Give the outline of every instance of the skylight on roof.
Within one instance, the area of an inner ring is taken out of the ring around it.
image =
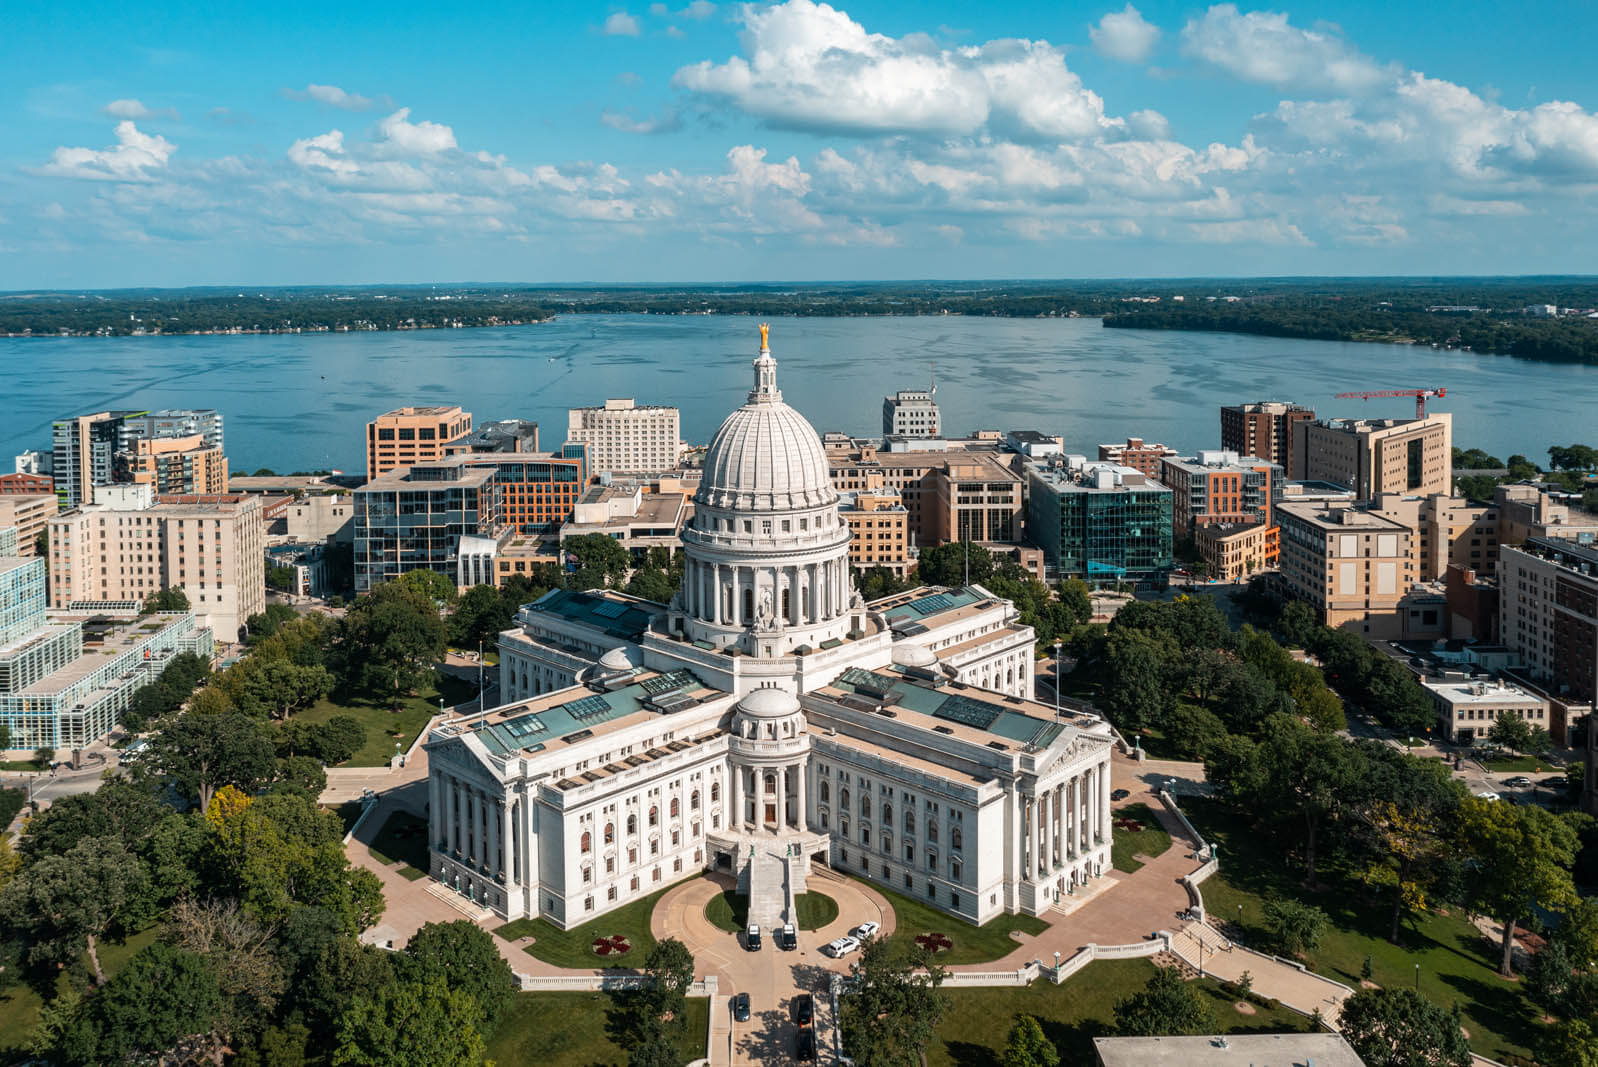
[[[564,710],[574,719],[580,722],[584,722],[607,713],[612,709],[609,703],[604,697],[594,695],[560,705],[560,710]]]
[[[985,730],[992,726],[1001,714],[1000,710],[986,703],[959,695],[952,695],[941,703],[933,713],[935,717],[946,719],[971,727]]]
[[[618,618],[628,610],[629,606],[623,602],[605,600],[593,608],[592,612],[595,616],[603,618]]]

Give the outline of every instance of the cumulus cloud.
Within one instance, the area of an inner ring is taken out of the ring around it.
[[[1264,11],[1241,13],[1234,3],[1213,5],[1202,17],[1189,20],[1182,32],[1184,52],[1243,80],[1264,84],[1280,89],[1342,93],[1366,91],[1390,80],[1397,68],[1383,65],[1356,50],[1330,27],[1308,30],[1291,25],[1285,13]]]
[[[966,136],[989,126],[1011,137],[1085,138],[1120,123],[1105,116],[1102,99],[1066,67],[1063,51],[1043,41],[1000,40],[958,49],[939,48],[921,36],[897,38],[869,32],[845,13],[815,0],[791,0],[771,8],[743,8],[745,53],[718,64],[706,61],[676,71],[673,86],[728,103],[775,126],[852,134],[907,133]]]
[[[636,37],[641,35],[641,26],[638,18],[624,11],[612,13],[603,24],[602,31],[606,36],[627,36]]]
[[[382,137],[384,145],[399,154],[412,155],[433,155],[458,147],[452,128],[448,126],[428,121],[409,123],[410,108],[402,108],[378,123],[378,130]]]
[[[375,105],[371,98],[350,92],[336,86],[311,83],[302,90],[285,89],[283,94],[290,99],[316,102],[342,110],[357,111],[367,111]]]
[[[132,120],[124,120],[115,126],[116,145],[99,150],[79,147],[58,147],[47,164],[38,169],[44,175],[79,179],[122,182],[146,182],[154,179],[154,173],[165,168],[177,146],[160,136],[139,131]]]
[[[111,101],[102,110],[102,114],[112,118],[142,121],[147,120],[169,120],[176,121],[180,119],[179,113],[172,108],[151,109],[137,99],[125,98]]]
[[[717,11],[717,5],[709,0],[692,0],[678,14],[682,17],[697,20],[707,19]]]
[[[1096,25],[1090,28],[1090,37],[1096,50],[1107,57],[1129,63],[1141,63],[1147,59],[1159,39],[1160,31],[1158,27],[1146,21],[1136,7],[1128,2],[1122,11],[1106,13]]]

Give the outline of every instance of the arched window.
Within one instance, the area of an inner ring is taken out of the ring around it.
[[[653,827],[658,825],[658,806],[651,806],[648,816],[648,826]]]
[[[590,832],[585,831],[581,836],[581,840],[580,849],[582,853],[590,853],[592,845],[591,836]]]
[[[627,817],[626,831],[629,836],[636,835],[637,827],[636,815],[631,814]]]
[[[885,803],[882,808],[881,821],[885,827],[891,827],[893,818],[893,812],[891,803]]]
[[[908,807],[903,817],[903,830],[907,833],[915,833],[915,818],[913,810]]]
[[[869,818],[871,814],[871,808],[870,801],[868,796],[862,795],[860,805],[860,813],[862,817]]]
[[[690,802],[690,809],[696,811],[700,809],[700,794],[698,790],[696,790],[691,793]]]
[[[960,828],[956,827],[951,829],[951,843],[953,848],[957,849],[961,849],[963,845],[963,835]]]
[[[827,804],[830,800],[830,787],[828,782],[822,781],[820,784],[820,801]]]
[[[935,820],[929,821],[927,833],[929,841],[934,842],[938,842],[938,826]]]
[[[713,803],[720,801],[720,786],[719,781],[713,781],[711,787],[710,798]]]
[[[847,808],[850,804],[850,791],[847,786],[840,789],[840,800],[842,807]]]
[[[680,802],[678,797],[672,797],[670,801],[669,811],[669,815],[674,818],[678,816],[680,812]]]
[[[608,845],[614,843],[614,836],[615,832],[613,823],[606,823],[604,831],[604,843]]]

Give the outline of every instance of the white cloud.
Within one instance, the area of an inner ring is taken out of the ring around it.
[[[1145,20],[1137,9],[1129,2],[1121,12],[1106,13],[1097,25],[1090,28],[1090,37],[1096,50],[1107,57],[1129,63],[1141,63],[1147,59],[1160,37],[1160,29]]]
[[[112,118],[132,120],[179,120],[181,115],[173,108],[151,109],[137,99],[125,98],[111,101],[102,110],[103,114]]]
[[[1105,117],[1101,97],[1087,89],[1065,63],[1063,51],[1043,41],[1001,40],[955,49],[939,48],[920,35],[897,39],[868,31],[845,13],[815,0],[791,0],[763,10],[749,5],[742,9],[744,53],[718,65],[707,61],[678,69],[672,85],[723,101],[776,126],[857,134],[902,133],[969,135],[989,125],[1011,136],[1065,138],[1090,136],[1121,121]]]
[[[697,20],[707,19],[714,14],[717,9],[717,5],[709,0],[690,0],[686,7],[677,13],[682,17]]]
[[[1307,30],[1290,25],[1286,13],[1263,11],[1240,13],[1235,3],[1213,5],[1202,17],[1189,20],[1182,32],[1184,52],[1242,79],[1284,89],[1343,93],[1367,91],[1393,78],[1395,67],[1380,64],[1351,46],[1330,28]]]
[[[656,2],[650,4],[649,10],[651,15],[658,17],[666,17],[669,13],[669,9],[666,3]]]
[[[287,152],[288,159],[303,168],[322,171],[340,178],[351,178],[360,172],[359,164],[345,155],[342,131],[335,129],[317,136],[295,141]]]
[[[675,131],[681,128],[682,123],[679,115],[674,111],[669,110],[659,117],[642,120],[636,120],[624,113],[605,109],[601,114],[601,122],[605,125],[625,133],[644,135]]]
[[[373,99],[357,94],[348,92],[337,86],[310,83],[302,90],[284,90],[284,95],[291,99],[312,101],[343,110],[362,111],[370,109],[374,104]]]
[[[641,27],[638,18],[624,11],[613,13],[607,18],[601,31],[606,35],[611,36],[641,36]]]
[[[383,143],[399,154],[414,155],[434,155],[457,147],[455,136],[449,126],[427,121],[412,124],[408,120],[411,108],[402,108],[378,123],[378,130],[384,139]]]
[[[145,182],[154,180],[154,173],[164,169],[177,146],[158,135],[142,133],[131,119],[116,124],[114,131],[118,144],[99,150],[76,147],[57,147],[49,162],[39,169],[40,173],[51,176],[91,180],[126,182]]]

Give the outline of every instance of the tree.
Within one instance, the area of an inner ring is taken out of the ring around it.
[[[311,706],[332,690],[334,680],[326,668],[320,665],[300,666],[286,660],[274,659],[260,664],[246,674],[240,686],[242,692],[237,702],[239,709],[252,714],[261,713],[275,719],[282,719]]]
[[[1560,1024],[1547,1029],[1538,1047],[1539,1062],[1565,1067],[1598,1067],[1598,1029],[1589,1021],[1577,1018],[1564,1021]]]
[[[844,1043],[855,1062],[863,1067],[919,1067],[922,1053],[948,1008],[948,998],[939,991],[946,972],[927,951],[907,939],[867,939],[859,959],[850,967],[855,987],[842,1001],[840,1025]]]
[[[47,768],[53,764],[55,760],[56,750],[52,747],[45,745],[36,749],[34,755],[34,763],[41,768]]]
[[[158,823],[170,815],[171,809],[150,792],[123,779],[113,778],[92,793],[69,795],[54,801],[50,807],[29,820],[19,843],[19,852],[29,862],[68,852],[81,841],[90,838],[115,838],[131,851],[138,851]]]
[[[454,605],[457,599],[457,586],[447,575],[428,569],[418,569],[405,572],[391,584],[399,584],[424,596],[438,608],[448,608]]]
[[[268,588],[290,593],[297,592],[296,583],[297,572],[295,568],[286,566],[271,566],[266,569],[265,581]]]
[[[676,591],[669,576],[665,571],[645,566],[636,570],[624,589],[628,594],[657,603],[668,603]]]
[[[1571,869],[1580,841],[1571,822],[1535,806],[1522,806],[1467,797],[1460,806],[1457,826],[1459,846],[1474,865],[1468,889],[1473,904],[1503,924],[1500,973],[1512,975],[1512,948],[1516,926],[1539,908],[1566,909],[1576,897]]]
[[[56,1054],[65,1064],[91,1064],[161,1062],[205,1062],[220,1054],[224,1042],[213,1029],[222,999],[216,975],[205,958],[196,953],[158,942],[141,950],[95,995],[84,1003],[58,1037]],[[182,1046],[184,1055],[169,1058],[166,1054]]]
[[[105,976],[98,957],[97,943],[107,932],[120,926],[129,904],[145,895],[147,875],[139,860],[114,838],[87,838],[63,854],[44,857],[29,865],[0,892],[0,920],[13,930],[26,931],[30,940],[28,959],[37,963],[66,963],[86,951],[97,983],[103,985]]]
[[[917,561],[916,574],[922,584],[956,587],[966,584],[968,572],[970,583],[986,584],[993,574],[995,566],[992,554],[987,548],[967,541],[955,541],[943,545],[922,547]]]
[[[1488,739],[1491,743],[1517,753],[1528,751],[1532,737],[1532,727],[1528,721],[1512,712],[1505,711],[1500,713],[1488,732]]]
[[[392,1064],[426,1064],[430,1067],[474,1067],[481,1062],[487,1049],[481,1032],[483,1011],[469,993],[451,988],[441,979],[435,978],[422,982],[405,982],[353,997],[337,1022],[337,1044],[331,1060],[336,1067],[385,1067]]]
[[[1368,765],[1360,788],[1364,795],[1355,805],[1354,839],[1368,855],[1363,871],[1366,884],[1387,887],[1392,893],[1389,939],[1397,944],[1402,916],[1423,911],[1434,888],[1442,882],[1452,862],[1453,847],[1445,834],[1445,827],[1452,827],[1463,790],[1440,762],[1420,760],[1382,744],[1368,743],[1360,746]]]
[[[1318,946],[1329,918],[1321,909],[1290,898],[1274,898],[1267,901],[1263,910],[1266,924],[1279,948],[1288,956],[1297,956]]]
[[[232,785],[247,792],[272,779],[276,771],[275,751],[267,726],[240,712],[204,716],[191,712],[167,721],[149,740],[145,754],[136,766],[138,773],[154,775],[170,781],[183,796],[206,809],[219,786]]]
[[[12,735],[9,725],[5,723],[0,723],[0,750],[6,750],[12,748]]]
[[[444,656],[446,630],[433,600],[413,584],[397,581],[384,584],[357,600],[344,619],[342,649],[351,680],[374,691],[389,691],[396,709],[403,692],[420,685],[433,665]]]
[[[1183,980],[1174,968],[1159,968],[1143,990],[1117,1002],[1114,1007],[1115,1033],[1125,1036],[1197,1035],[1212,1032],[1215,1026],[1213,1013],[1195,990]]]
[[[1070,614],[1077,625],[1085,624],[1092,619],[1092,605],[1089,587],[1086,582],[1078,578],[1071,578],[1060,581],[1058,588],[1059,601]]]
[[[516,986],[511,969],[499,952],[491,935],[471,922],[459,920],[446,923],[428,923],[417,931],[395,962],[402,981],[418,983],[441,980],[451,989],[462,991],[473,998],[481,1010],[483,1033],[490,1033],[513,998]]]
[[[1059,1052],[1046,1037],[1036,1018],[1026,1013],[1018,1017],[1009,1034],[1006,1047],[1001,1057],[1001,1067],[1058,1067],[1060,1060]]]
[[[561,545],[561,550],[575,561],[578,571],[585,571],[602,575],[606,578],[618,578],[627,572],[632,562],[630,553],[616,539],[600,534],[584,534],[566,539]]]
[[[686,993],[693,980],[695,961],[687,946],[675,938],[666,938],[655,945],[644,959],[644,971],[650,980],[647,998],[652,1016],[658,1018],[669,1013],[681,1019]]]
[[[334,715],[317,728],[313,737],[314,755],[327,765],[336,765],[348,761],[366,742],[366,730],[360,721],[352,716]]]
[[[493,646],[499,633],[512,626],[516,605],[503,599],[500,591],[489,585],[472,586],[459,600],[449,620],[449,640],[458,647],[472,647],[480,642]]]
[[[327,786],[327,777],[325,769],[319,760],[310,756],[292,756],[279,759],[277,782],[288,783],[303,789],[313,798],[319,797]]]
[[[1099,698],[1115,723],[1122,731],[1136,730],[1159,721],[1172,700],[1165,679],[1165,665],[1175,658],[1174,654],[1151,634],[1112,627],[1105,644],[1104,656],[1106,680]]]
[[[1431,1003],[1412,990],[1399,987],[1357,991],[1345,1001],[1341,1009],[1339,1026],[1343,1035],[1368,1067],[1470,1067],[1471,1055],[1457,1016]]]
[[[227,1038],[251,1028],[260,1020],[271,1017],[286,986],[286,976],[273,951],[273,931],[247,916],[233,900],[180,898],[168,913],[168,938],[180,948],[203,958],[210,966],[221,1000],[214,1014],[216,1029]]]
[[[147,615],[159,612],[187,612],[192,607],[182,587],[168,587],[151,593],[146,599],[140,614]]]

